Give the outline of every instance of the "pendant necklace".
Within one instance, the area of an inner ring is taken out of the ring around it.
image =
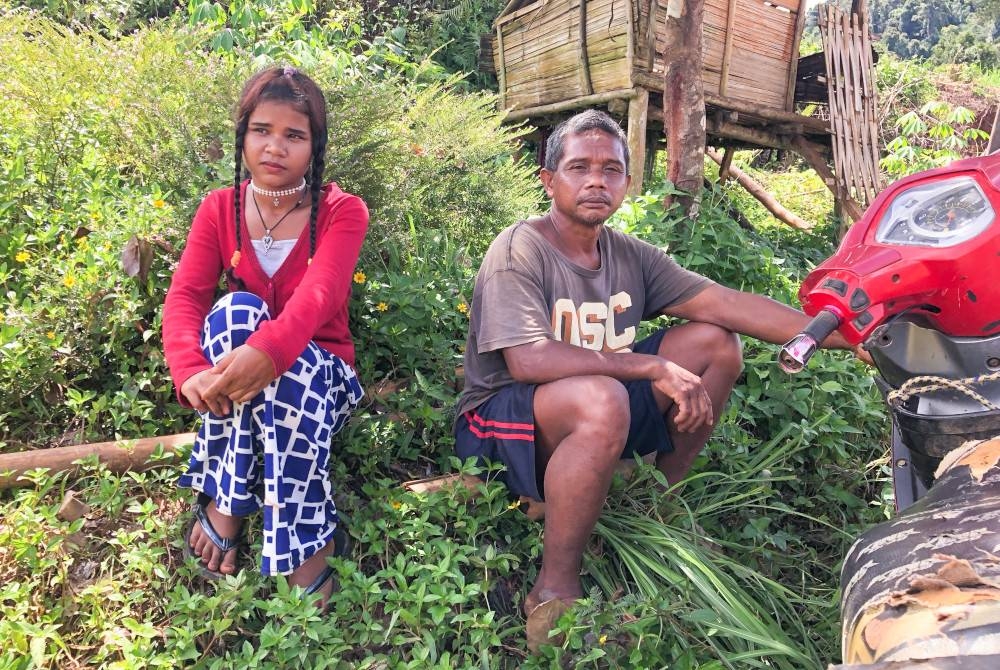
[[[274,240],[271,234],[286,218],[302,204],[303,198],[300,197],[298,201],[283,215],[270,228],[265,222],[256,197],[257,189],[253,189],[252,198],[263,228],[265,232],[261,240],[264,247],[264,254],[267,256],[274,242]],[[297,189],[291,191],[293,194]],[[277,198],[275,200],[277,204]]]
[[[277,207],[280,203],[280,198],[285,196],[292,195],[301,190],[307,185],[304,177],[298,186],[290,188],[277,190],[270,190],[258,187],[251,178],[250,185],[253,193],[268,197],[272,197],[274,206]]]

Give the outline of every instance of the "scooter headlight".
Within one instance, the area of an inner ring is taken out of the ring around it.
[[[950,247],[972,239],[988,228],[994,219],[996,213],[976,180],[970,177],[958,177],[914,186],[903,191],[894,198],[883,215],[876,229],[876,241],[887,244],[913,246]]]

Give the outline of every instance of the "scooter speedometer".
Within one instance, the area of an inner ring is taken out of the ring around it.
[[[953,178],[914,185],[898,193],[885,211],[876,229],[876,241],[883,244],[909,246],[921,246],[943,248],[958,245],[977,236],[989,227],[995,217],[995,211],[977,181],[973,177],[962,176]]]

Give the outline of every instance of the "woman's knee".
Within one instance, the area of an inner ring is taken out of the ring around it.
[[[256,331],[262,323],[270,318],[267,304],[259,297],[249,292],[238,291],[225,294],[216,301],[205,320],[202,343],[206,355],[212,362],[217,362],[235,348],[243,345],[252,333]]]

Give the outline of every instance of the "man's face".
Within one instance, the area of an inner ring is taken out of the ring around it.
[[[597,226],[605,222],[621,205],[631,179],[626,173],[623,147],[617,138],[599,130],[589,130],[582,133],[567,135],[564,139],[563,156],[555,171],[541,169],[540,178],[555,210],[563,217],[587,226]]]

